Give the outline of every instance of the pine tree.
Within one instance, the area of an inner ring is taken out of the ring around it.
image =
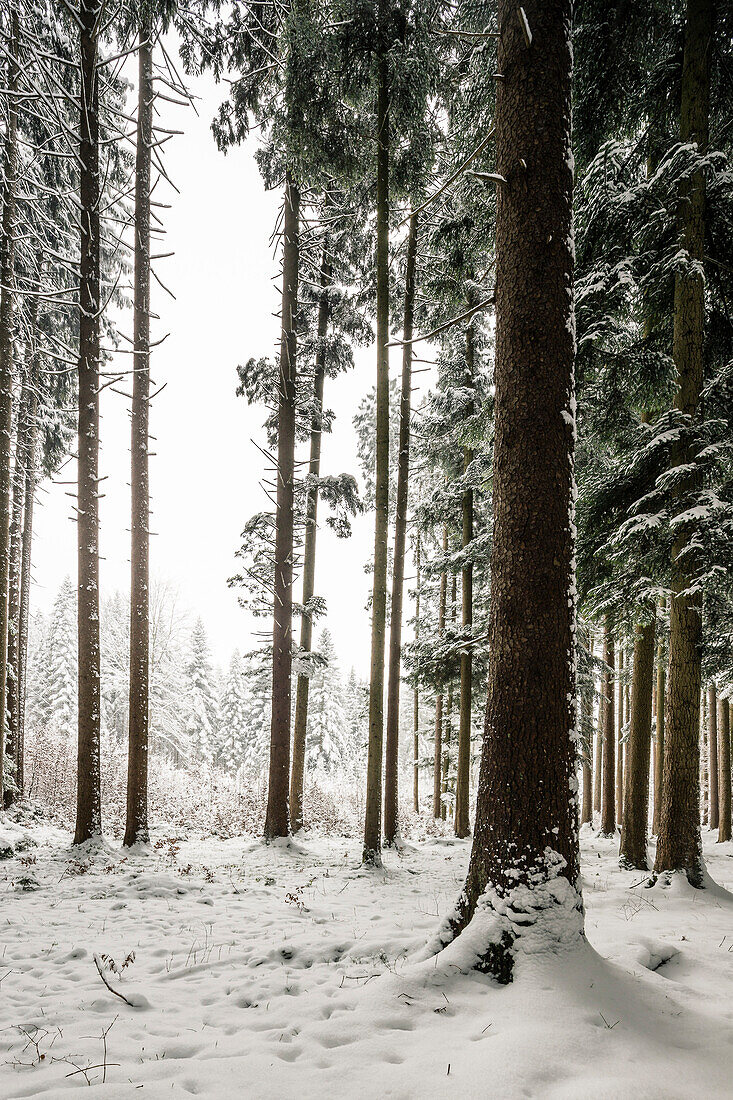
[[[203,622],[199,617],[194,627],[190,641],[190,655],[186,665],[186,680],[187,684],[185,730],[188,752],[193,759],[211,762],[215,754],[220,720],[215,673],[211,662],[209,646]]]
[[[227,675],[224,683],[220,709],[220,724],[217,740],[216,762],[232,773],[244,766],[247,752],[249,714],[251,704],[247,694],[244,666],[239,651],[235,650],[232,655]]]
[[[59,590],[51,612],[44,649],[45,676],[40,686],[43,691],[43,700],[37,699],[35,709],[40,718],[40,725],[48,727],[63,736],[71,738],[76,727],[76,708],[78,670],[76,646],[76,614],[74,590],[71,580],[67,577]]]
[[[345,699],[333,642],[329,631],[325,628],[321,633],[317,649],[321,662],[312,677],[309,711],[309,725],[306,746],[306,758],[310,769],[320,769],[328,774],[337,773],[345,761],[347,754]]]

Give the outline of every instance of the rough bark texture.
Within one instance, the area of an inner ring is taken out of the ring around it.
[[[718,795],[719,787],[718,742],[717,713],[718,708],[717,699],[717,691],[715,683],[710,683],[708,690],[708,732],[710,797],[709,802],[709,826],[711,830],[719,828],[719,799]]]
[[[460,653],[460,705],[454,829],[456,837],[463,838],[470,836],[469,803],[472,695],[472,647],[466,644]],[[472,624],[473,600],[473,567],[471,561],[466,561],[461,572],[462,594],[462,624],[464,636],[470,636]],[[466,488],[462,497],[462,547],[465,551],[473,540],[473,489]],[[466,366],[464,384],[469,391],[474,387],[474,328],[470,323],[466,333]],[[463,472],[465,476],[474,457],[473,450],[464,446],[463,455]],[[471,415],[473,408],[472,403],[466,414]],[[469,308],[476,303],[470,299],[468,303]]]
[[[396,842],[398,834],[398,766],[400,699],[401,649],[404,575],[410,460],[410,435],[412,368],[412,345],[417,243],[417,215],[413,214],[410,220],[407,247],[403,328],[403,355],[400,402],[399,444],[391,609],[385,757],[384,819],[384,836],[386,845],[391,846]]]
[[[74,842],[81,843],[101,834],[100,745],[100,638],[99,615],[99,499],[98,495],[100,316],[100,175],[97,58],[100,8],[96,0],[81,0],[79,9],[81,85],[80,132],[80,218],[81,236],[80,271],[78,463],[77,518],[78,554],[78,698],[77,812]]]
[[[656,622],[652,621],[644,625],[637,625],[635,633],[629,731],[625,781],[624,815],[621,834],[620,857],[624,866],[647,870],[647,829],[648,819],[652,700],[654,687],[654,659]]]
[[[471,920],[480,897],[488,905],[493,895],[509,903],[509,912],[496,920],[505,927],[499,942],[489,942],[477,964],[503,982],[512,981],[514,940],[561,899],[565,917],[550,926],[557,945],[581,942],[575,766],[576,694],[574,668],[575,630],[572,513],[574,431],[573,427],[572,172],[570,157],[571,7],[569,0],[533,0],[524,10],[534,38],[529,46],[516,4],[501,0],[498,12],[499,38],[496,120],[497,170],[507,182],[498,187],[496,234],[496,334],[493,529],[488,697],[473,846],[467,878],[450,930],[456,935]]]
[[[320,473],[324,387],[326,371],[326,342],[329,320],[328,288],[331,284],[331,265],[327,242],[322,253],[320,276],[320,294],[317,325],[318,343],[314,365],[313,402],[310,431],[309,480],[305,506],[306,520],[303,559],[303,607],[307,607],[314,594],[316,554],[318,499],[318,480]],[[297,678],[295,717],[293,736],[293,756],[290,783],[290,812],[293,831],[297,832],[303,825],[303,808],[306,740],[310,678],[300,673]],[[313,617],[304,611],[301,618],[300,647],[303,652],[310,652],[312,647]]]
[[[604,699],[603,710],[603,760],[601,822],[601,835],[608,837],[614,836],[616,831],[615,801],[615,687],[614,683],[615,661],[615,646],[612,628],[607,621],[604,634],[602,695]]]
[[[719,828],[718,841],[722,842],[731,840],[731,757],[730,734],[730,713],[729,702],[728,698],[722,698],[719,703],[718,722],[719,748]]]
[[[292,612],[296,403],[296,364],[297,342],[296,323],[298,298],[300,195],[298,187],[288,171],[286,178],[284,205],[281,329],[278,399],[278,434],[276,516],[274,567],[272,708],[268,794],[264,834],[266,840],[288,836],[290,831],[289,806],[292,643]]]
[[[378,56],[376,243],[377,333],[375,519],[375,537],[371,637],[368,749],[363,860],[366,865],[381,866],[381,831],[385,640],[386,630],[388,508],[389,484],[389,151],[390,143],[389,88],[386,32],[387,0],[379,0],[380,33],[383,39]]]
[[[689,590],[694,577],[694,565],[689,556],[689,530],[682,524],[672,547],[668,706],[662,803],[655,867],[655,872],[684,870],[692,886],[702,886],[703,868],[699,805],[699,727],[702,631],[699,593]],[[673,355],[677,372],[676,409],[693,420],[698,416],[704,373],[704,341],[705,311],[703,267],[705,236],[705,180],[703,171],[695,172],[681,184],[681,245],[692,262],[675,276]],[[681,95],[680,138],[683,143],[696,142],[700,152],[707,150],[709,119],[711,53],[715,12],[713,0],[687,0]],[[683,467],[695,457],[684,438],[676,447],[672,464]]]
[[[5,78],[7,82],[5,135],[3,159],[2,218],[2,237],[0,241],[0,809],[3,805],[6,718],[5,709],[7,669],[8,590],[10,550],[11,476],[11,448],[13,393],[13,358],[15,297],[15,223],[18,149],[17,144],[17,130],[18,44],[19,26],[17,9],[13,8],[10,14],[10,31]]]
[[[149,534],[150,512],[149,481],[150,315],[150,219],[151,151],[154,101],[152,43],[152,25],[148,18],[140,28],[138,50],[138,100],[135,183],[134,316],[134,367],[131,416],[131,556],[130,659],[127,800],[127,811],[124,846],[148,842],[149,662]]]
[[[666,674],[663,643],[660,630],[660,637],[657,649],[656,689],[655,693],[656,705],[656,730],[654,760],[654,794],[652,831],[654,835],[658,834],[661,810],[664,762]],[[660,602],[660,611],[663,615],[665,609],[665,602],[663,598]]]

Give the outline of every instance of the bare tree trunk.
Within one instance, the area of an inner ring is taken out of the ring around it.
[[[436,697],[435,726],[433,776],[433,815],[435,819],[441,818],[442,800],[442,787],[441,783],[443,750],[442,745],[443,707],[444,698],[441,684]],[[447,598],[447,573],[443,570],[440,580],[438,626],[438,636],[442,638],[445,630],[445,622]],[[442,547],[444,557],[447,552],[448,541],[447,526],[444,526]]]
[[[300,193],[291,173],[287,171],[284,202],[282,307],[281,314],[281,342],[278,399],[278,433],[276,522],[274,568],[272,709],[268,795],[264,835],[266,840],[288,836],[290,831],[289,806],[292,646],[292,602],[294,535],[294,488],[295,470],[297,315],[298,306]]]
[[[24,770],[25,718],[31,575],[33,518],[37,475],[37,387],[38,381],[35,368],[36,358],[35,353],[32,361],[24,494],[24,509],[22,535],[20,593],[18,624],[17,687],[18,705],[15,764],[16,768],[16,785],[18,789],[18,799],[25,795]]]
[[[654,763],[655,768],[654,779],[654,794],[652,832],[654,836],[658,834],[661,809],[664,765],[665,713],[666,676],[664,657],[664,649],[660,625],[660,635],[657,647],[656,700],[656,729]],[[666,602],[663,597],[660,603],[660,613],[664,614]]]
[[[4,776],[6,720],[5,709],[7,674],[8,596],[10,548],[13,380],[15,292],[15,228],[18,149],[17,145],[19,24],[17,8],[13,5],[10,15],[10,35],[6,74],[7,83],[3,175],[2,239],[0,243],[0,809],[4,803]]]
[[[605,700],[603,708],[603,764],[602,787],[601,836],[614,837],[616,830],[615,802],[615,740],[616,736],[615,725],[615,651],[613,631],[608,618],[605,625],[603,659],[604,664],[602,693]]]
[[[80,0],[79,11],[81,71],[80,134],[80,205],[81,244],[80,275],[78,461],[77,526],[78,546],[78,729],[77,811],[74,843],[81,843],[101,834],[99,569],[99,374],[100,352],[100,197],[98,46],[100,7],[97,0]]]
[[[719,808],[718,787],[719,769],[718,765],[717,696],[716,683],[712,682],[708,689],[709,743],[709,779],[710,789],[709,826],[711,830],[719,828]]]
[[[403,331],[403,355],[400,406],[398,472],[396,498],[395,535],[391,611],[385,757],[384,830],[385,845],[392,846],[398,841],[398,764],[402,618],[410,459],[411,390],[412,386],[412,343],[417,242],[417,215],[413,214],[410,219],[407,248]]]
[[[623,773],[623,762],[624,758],[623,745],[623,729],[625,720],[624,709],[625,696],[623,679],[625,672],[625,650],[623,646],[619,646],[618,655],[618,669],[619,675],[617,689],[618,693],[617,710],[617,740],[616,763],[616,812],[617,824],[621,826],[623,819],[624,778]]]
[[[387,1],[379,0],[378,13],[380,44],[377,68],[377,189],[376,212],[377,357],[376,414],[375,529],[375,541],[372,610],[369,710],[369,733],[365,809],[363,863],[370,866],[381,866],[381,833],[385,639],[386,634],[387,562],[389,491],[389,158],[390,146],[389,79],[387,52]]]
[[[730,733],[730,714],[728,698],[721,698],[719,702],[718,728],[719,740],[719,823],[718,842],[723,842],[731,840],[731,756]]]
[[[149,15],[143,17],[139,32],[138,57],[138,101],[135,184],[134,320],[134,366],[131,420],[131,587],[130,610],[130,673],[128,739],[127,813],[124,846],[148,842],[149,690],[149,530],[150,516],[149,471],[150,323],[150,217],[151,157],[154,97],[153,74],[153,26]]]
[[[313,619],[307,608],[314,595],[317,532],[318,484],[320,468],[323,415],[323,400],[326,369],[326,342],[329,320],[328,290],[332,281],[327,241],[323,250],[320,274],[320,294],[317,325],[318,343],[314,366],[313,405],[310,430],[309,485],[306,496],[306,520],[303,561],[303,612],[301,620],[300,647],[302,651],[310,653],[312,647]],[[306,740],[310,678],[302,673],[297,676],[295,719],[293,737],[293,756],[290,783],[290,809],[293,832],[299,831],[303,825],[303,807]]]
[[[592,823],[593,815],[592,762],[592,732],[588,736],[587,746],[583,747],[582,764],[582,779],[583,785],[581,819],[581,824]],[[581,693],[581,719],[583,728],[587,730],[592,731],[593,713],[593,700],[590,691]]]
[[[532,0],[520,14],[511,0],[500,0],[498,9],[499,43],[496,118],[497,168],[507,182],[498,187],[496,233],[496,335],[493,529],[488,700],[473,845],[466,883],[449,930],[455,935],[471,920],[481,898],[481,929],[492,928],[475,963],[502,982],[512,981],[515,941],[539,921],[558,948],[582,943],[574,742],[567,735],[577,724],[574,661],[573,539],[572,535],[573,449],[572,169],[570,165],[571,0]],[[547,858],[549,835],[554,855]]]
[[[702,626],[699,594],[691,590],[695,566],[690,560],[690,537],[687,525],[680,525],[672,549],[670,628],[669,694],[665,753],[663,794],[655,867],[655,872],[684,870],[692,886],[702,886],[704,873],[699,808],[699,726]],[[690,260],[675,276],[673,353],[677,374],[675,408],[693,422],[698,414],[704,374],[705,299],[703,270],[705,238],[705,174],[700,168],[681,184],[681,244]],[[715,13],[713,0],[687,0],[682,79],[680,136],[683,143],[696,142],[700,154],[706,151],[708,142],[711,59]],[[685,466],[695,459],[690,444],[683,439],[675,448],[673,466]]]
[[[26,472],[28,460],[30,387],[31,353],[29,348],[23,369],[17,416],[15,458],[12,481],[12,501],[9,547],[8,609],[8,625],[6,679],[6,718],[7,722],[6,757],[10,759],[17,771],[18,747],[18,715],[19,709],[18,676],[20,595],[22,560],[22,538]],[[6,807],[12,804],[16,799],[17,775],[14,788],[6,788],[4,802]],[[32,331],[36,326],[31,319],[30,326]]]
[[[651,738],[651,716],[654,679],[655,619],[644,625],[637,624],[635,632],[627,762],[625,781],[624,815],[621,834],[620,857],[623,866],[647,870],[647,829],[649,805],[649,773]]]
[[[463,838],[470,836],[469,801],[472,697],[472,650],[469,637],[471,632],[473,612],[473,565],[467,560],[462,567],[462,627],[466,640],[460,654],[460,709],[454,827],[456,837]],[[473,489],[465,488],[462,498],[462,546],[464,553],[473,540]],[[474,386],[474,328],[470,323],[466,332],[466,357],[465,386],[472,391]],[[463,455],[463,472],[465,477],[474,458],[473,450],[464,446]],[[467,415],[474,411],[472,403]],[[470,298],[469,307],[475,303]]]
[[[709,787],[708,764],[708,729],[707,698],[704,689],[701,693],[700,722],[700,780],[702,825],[707,827],[709,818]]]
[[[603,680],[601,680],[599,696],[598,716],[595,743],[596,741],[594,767],[595,765],[593,800],[593,811],[600,814],[601,810],[602,775],[603,737],[605,698],[603,684]]]
[[[416,677],[413,700],[413,806],[415,813],[419,813],[419,685]],[[420,532],[418,528],[416,539],[416,589],[415,612],[415,643],[419,644],[420,635],[421,563],[421,545]]]

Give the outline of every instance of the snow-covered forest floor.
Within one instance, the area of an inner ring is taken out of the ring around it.
[[[723,891],[694,892],[680,883],[646,889],[639,873],[618,870],[616,842],[598,840],[586,827],[582,839],[588,947],[559,959],[540,954],[519,959],[515,984],[503,988],[440,957],[418,965],[410,959],[449,910],[462,884],[470,844],[439,838],[407,845],[402,855],[387,853],[383,872],[362,871],[358,840],[308,835],[290,848],[266,846],[254,838],[223,840],[157,829],[150,853],[127,855],[112,846],[82,856],[56,827],[0,825],[2,930],[0,934],[0,1098],[69,1096],[92,1085],[115,1097],[400,1097],[593,1097],[720,1097],[733,1095],[733,899]],[[706,836],[708,868],[719,884],[733,889],[733,845],[716,845]],[[134,1004],[129,1005],[106,989],[95,965],[95,953],[110,985]]]

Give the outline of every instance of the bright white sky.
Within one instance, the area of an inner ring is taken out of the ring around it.
[[[268,244],[281,196],[265,192],[254,158],[255,139],[223,156],[216,148],[209,124],[226,89],[206,79],[190,81],[199,112],[168,106],[162,124],[187,132],[166,145],[166,168],[181,196],[155,195],[173,206],[163,213],[169,237],[166,246],[155,251],[175,251],[175,256],[155,265],[163,280],[176,294],[175,302],[153,283],[153,308],[162,318],[153,329],[153,340],[169,331],[169,338],[154,352],[152,370],[156,384],[167,386],[152,404],[151,490],[153,498],[151,573],[176,585],[182,603],[204,619],[216,661],[225,666],[234,647],[245,651],[256,643],[251,631],[270,628],[267,620],[253,620],[238,606],[236,592],[227,587],[227,579],[236,569],[235,553],[245,519],[268,504],[260,485],[265,461],[250,440],[264,441],[261,426],[266,412],[235,396],[237,364],[254,355],[272,354],[279,334],[277,260]],[[362,567],[371,555],[374,519],[372,514],[356,519],[351,541],[339,541],[323,523],[319,531],[316,590],[328,600],[328,617],[320,622],[330,628],[343,672],[353,665],[361,676],[368,674],[370,627],[366,606],[371,580]],[[102,490],[101,513],[102,593],[129,588],[129,402],[107,390],[102,393]],[[40,495],[35,527],[33,604],[47,611],[65,574],[76,578],[76,533],[67,486],[53,485]],[[323,437],[322,472],[357,472],[352,415],[375,378],[374,352],[360,351],[355,371],[327,383],[325,403],[337,413],[333,434]],[[57,480],[68,482],[77,476],[73,461],[64,468]],[[131,315],[121,326],[131,336]],[[393,353],[392,371],[399,370],[398,355]]]

